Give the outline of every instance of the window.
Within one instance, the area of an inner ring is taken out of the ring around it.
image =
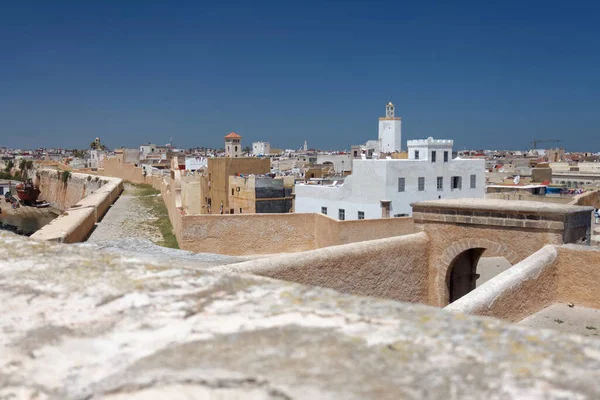
[[[399,179],[398,177],[398,192],[404,192],[405,190],[405,179],[404,177],[400,177]]]
[[[235,146],[235,152],[239,151],[238,150],[238,146]]]
[[[242,208],[239,208],[239,212],[241,215],[242,211]]]
[[[419,177],[418,180],[418,191],[424,191],[425,189],[425,177]]]
[[[444,151],[444,162],[448,162],[448,151]]]
[[[416,150],[414,152],[414,159],[418,160],[419,158],[419,152],[420,151]]]
[[[345,220],[345,210],[343,209],[339,209],[338,217],[340,217],[337,219],[341,220]]]
[[[233,197],[234,193],[234,188],[232,188],[231,190],[231,194]]]
[[[451,179],[451,189],[454,190],[458,190],[462,189],[462,177],[458,176],[453,176]]]
[[[234,214],[234,209],[230,209],[230,214]]]
[[[476,176],[475,174],[471,174],[470,177],[470,188],[472,189],[476,188]]]
[[[443,177],[437,177],[437,190],[439,191],[443,191]]]
[[[327,215],[327,207],[321,207],[321,213],[325,215]]]
[[[431,162],[434,163],[436,162],[436,151],[432,151],[431,156]]]
[[[362,211],[358,211],[358,219],[360,220],[364,220],[364,212]]]

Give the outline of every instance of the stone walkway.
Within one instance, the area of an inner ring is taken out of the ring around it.
[[[550,329],[587,336],[600,337],[600,310],[575,305],[571,308],[566,304],[556,303],[526,318],[517,324],[538,329]]]
[[[113,204],[87,240],[88,243],[97,243],[127,238],[144,238],[156,243],[162,241],[162,236],[158,228],[153,223],[157,218],[148,204],[143,201],[143,195],[140,194],[140,190],[131,184],[125,183],[123,192],[117,201]]]

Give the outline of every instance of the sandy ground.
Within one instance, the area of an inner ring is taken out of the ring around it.
[[[564,332],[596,337],[600,337],[600,310],[578,306],[570,307],[566,304],[560,303],[556,303],[522,320],[517,324],[538,329],[552,329]]]
[[[152,223],[156,218],[151,209],[143,202],[135,187],[126,183],[123,192],[119,198],[111,207],[91,234],[87,241],[89,243],[95,243],[124,238],[144,238],[156,242],[162,240],[162,236],[158,228]]]

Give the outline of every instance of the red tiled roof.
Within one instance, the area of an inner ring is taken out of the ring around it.
[[[223,138],[228,139],[239,139],[242,137],[234,132],[232,132],[230,133]]]

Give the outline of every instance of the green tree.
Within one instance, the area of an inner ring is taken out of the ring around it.
[[[245,148],[244,146],[243,152],[246,153],[247,156],[249,156],[252,151],[251,147],[247,146]]]
[[[94,141],[90,143],[90,147],[92,150],[96,150],[98,149],[98,145],[96,141]]]

